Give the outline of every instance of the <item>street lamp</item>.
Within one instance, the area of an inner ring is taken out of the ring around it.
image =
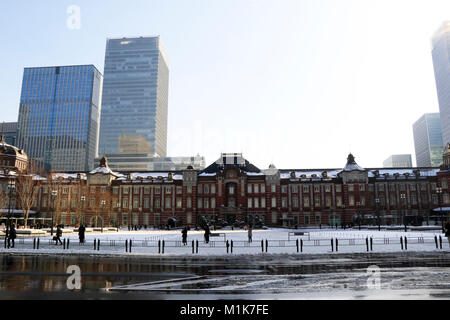
[[[9,197],[8,209],[7,226],[5,237],[5,247],[6,245],[6,240],[9,235],[10,223],[11,211],[11,207],[12,195],[15,190],[15,182],[12,177],[11,179],[8,183]]]
[[[376,207],[377,220],[378,224],[378,231],[382,230],[381,229],[380,222],[380,218],[379,207],[380,199],[378,198],[375,199]]]
[[[106,202],[105,200],[101,200],[102,212],[104,211],[104,207],[106,203]],[[103,220],[101,220],[101,232],[103,232]]]
[[[81,196],[81,205],[82,203],[81,208],[82,212],[80,213],[82,213],[81,222],[82,223],[85,225],[84,207],[84,205],[86,198],[85,196]]]
[[[358,218],[359,230],[361,230],[361,220],[360,211],[360,207],[361,203],[358,201],[357,203],[356,201],[357,209],[357,214]]]
[[[53,208],[52,212],[51,223],[51,234],[53,237],[53,229],[54,221],[55,205],[55,198],[57,197],[58,191],[56,190],[52,190],[51,192]]]
[[[438,195],[438,201],[440,209],[440,214],[442,223],[442,227],[443,227],[443,223],[442,208],[442,187],[438,187],[436,188],[436,192]]]
[[[407,231],[406,221],[405,212],[405,208],[406,196],[403,192],[401,195],[400,193],[400,197],[402,202],[402,218],[404,226],[404,229],[406,233]]]

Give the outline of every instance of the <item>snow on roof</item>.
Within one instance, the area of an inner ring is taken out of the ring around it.
[[[342,171],[342,169],[321,169],[301,170],[296,169],[298,170],[280,170],[280,178],[285,179],[290,179],[291,177],[291,173],[295,171],[295,175],[296,179],[300,179],[305,178],[309,179],[314,178],[313,175],[316,175],[316,178],[323,178],[322,174],[326,171],[327,177],[328,178],[337,178],[338,173]]]
[[[161,176],[163,179],[168,179],[169,173],[173,174],[172,175],[172,179],[177,180],[182,180],[183,177],[182,174],[169,172],[132,172],[134,173],[129,173],[131,180],[135,180],[139,177],[144,178],[142,179],[147,179],[151,178],[156,179]],[[126,180],[127,176],[123,175],[117,180]]]
[[[113,171],[107,166],[100,166],[89,172],[91,174],[101,173],[102,174],[109,174],[113,175],[117,177],[121,176],[121,174]]]
[[[391,177],[393,178],[396,173],[400,175],[404,175],[405,173],[409,174],[411,178],[415,178],[415,170],[419,170],[421,178],[422,177],[436,176],[440,169],[438,168],[393,168],[391,169],[381,168],[379,169],[368,169],[369,173],[368,174],[369,178],[371,178],[375,177],[375,171],[378,171],[380,178],[384,178],[384,175],[387,174]]]

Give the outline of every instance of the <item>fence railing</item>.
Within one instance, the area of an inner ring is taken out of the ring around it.
[[[352,252],[373,252],[382,247],[390,246],[394,249],[408,250],[408,246],[429,246],[439,250],[443,250],[443,237],[435,235],[434,237],[409,237],[405,236],[390,238],[392,237],[339,238],[306,239],[301,238],[293,239],[263,239],[251,241],[243,240],[201,241],[197,239],[184,243],[178,240],[156,239],[90,239],[80,243],[77,239],[63,238],[60,243],[52,239],[32,238],[19,238],[14,240],[14,250],[34,250],[38,251],[42,249],[60,251],[68,250],[89,252],[93,251],[112,252],[134,252],[135,248],[140,248],[139,252],[152,254],[179,253],[185,254],[212,253],[216,254],[231,253],[269,253],[286,252],[276,248],[292,248],[291,253],[324,253],[322,248],[326,248],[325,253],[338,252],[343,248],[350,248]],[[3,248],[8,250],[8,243],[3,237]]]

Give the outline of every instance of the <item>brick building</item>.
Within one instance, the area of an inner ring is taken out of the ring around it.
[[[202,171],[189,167],[182,171],[160,172],[115,172],[109,168],[107,161],[104,157],[97,168],[87,173],[54,173],[43,179],[34,206],[35,218],[49,222],[53,214],[55,224],[76,225],[81,221],[89,225],[103,226],[114,225],[126,226],[133,225],[164,226],[171,220],[183,225],[196,226],[199,218],[247,221],[262,220],[267,226],[294,226],[329,225],[357,223],[377,224],[378,216],[382,224],[418,223],[429,220],[433,222],[446,214],[450,202],[448,182],[450,178],[450,144],[444,153],[444,164],[439,168],[432,167],[420,168],[361,168],[350,153],[344,168],[330,169],[277,169],[273,164],[267,169],[260,169],[253,165],[240,154],[222,154],[218,160]],[[6,183],[12,176],[0,175],[0,181]]]

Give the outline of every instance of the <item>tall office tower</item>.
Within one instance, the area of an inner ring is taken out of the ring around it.
[[[17,122],[6,122],[0,124],[1,126],[1,131],[4,137],[4,139],[7,144],[15,146],[16,145],[17,135]]]
[[[413,130],[416,160],[416,165],[419,167],[436,167],[442,165],[442,155],[444,147],[442,138],[441,123],[439,113],[428,113],[419,118],[413,125]]]
[[[118,38],[107,39],[105,62],[103,96],[100,126],[100,132],[99,155],[105,155],[111,158],[117,154],[126,159],[128,154],[132,158],[140,157],[147,158],[155,154],[166,158],[167,148],[168,94],[168,81],[169,77],[168,60],[159,35],[154,37]]]
[[[26,151],[29,158],[33,159],[47,170],[68,171],[86,171],[94,169],[94,160],[96,156],[98,144],[100,109],[103,78],[102,74],[92,65],[25,68],[23,78],[18,124],[18,146]]]
[[[412,166],[412,161],[411,154],[399,154],[397,155],[392,155],[383,162],[383,167],[400,168],[411,168]]]
[[[434,69],[437,92],[438,97],[441,121],[443,143],[450,143],[450,21],[445,21],[432,38],[432,54]]]

